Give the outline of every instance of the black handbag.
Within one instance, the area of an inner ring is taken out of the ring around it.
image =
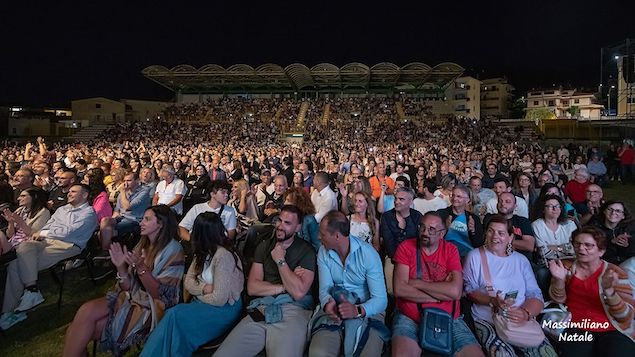
[[[452,352],[452,333],[453,317],[455,312],[456,304],[454,301],[451,315],[439,308],[429,308],[423,309],[420,304],[417,304],[420,315],[420,320],[418,332],[419,344],[423,350],[445,355],[450,355]],[[421,260],[421,252],[417,241],[416,255],[417,253],[417,279],[422,279]]]

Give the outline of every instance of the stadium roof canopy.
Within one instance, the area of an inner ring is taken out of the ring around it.
[[[151,65],[141,71],[145,77],[175,92],[185,93],[266,93],[311,91],[330,92],[376,92],[399,91],[420,92],[443,89],[464,72],[464,68],[455,63],[445,62],[432,67],[420,62],[413,62],[400,67],[392,63],[384,62],[371,66],[355,62],[339,67],[329,63],[321,63],[310,68],[303,64],[294,63],[284,67],[276,64],[268,63],[254,68],[245,64],[236,64],[227,68],[214,64],[209,64],[198,68],[188,65],[178,65],[170,69],[160,65]]]

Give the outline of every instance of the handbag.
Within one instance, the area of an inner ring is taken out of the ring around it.
[[[539,323],[533,317],[529,321],[517,322],[513,322],[495,311],[492,318],[497,335],[504,341],[516,347],[537,347],[544,341],[545,335]],[[483,247],[479,248],[482,263],[482,267],[488,295],[496,298],[492,283],[486,255]]]
[[[571,320],[572,316],[564,304],[556,303],[557,302],[548,301],[544,303],[544,308],[542,312],[541,323],[542,328],[546,335],[555,340],[558,340],[560,334],[564,332],[565,328],[562,326],[566,326]]]
[[[423,309],[420,304],[417,304],[420,316],[420,320],[418,332],[419,345],[423,350],[446,355],[452,354],[452,332],[453,318],[456,305],[453,301],[452,315],[439,308],[429,308]],[[418,241],[417,243],[416,253],[417,257],[417,279],[422,279],[421,260],[421,255]]]
[[[567,243],[560,245],[556,246],[556,249],[550,249],[546,246],[542,246],[537,249],[538,262],[544,266],[548,266],[548,260],[574,260],[576,257],[572,244]]]

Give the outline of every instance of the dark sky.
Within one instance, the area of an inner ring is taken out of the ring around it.
[[[236,63],[245,63],[256,66],[270,61],[285,66],[296,61],[310,66],[327,61],[339,66],[355,60],[370,65],[386,60],[401,65],[418,60],[433,66],[444,61],[456,62],[466,68],[469,74],[486,76],[505,75],[519,90],[556,84],[595,87],[599,81],[600,49],[630,37],[635,38],[634,4],[633,0],[575,1],[499,1],[475,0],[467,2],[414,0],[406,2],[299,1],[286,3],[271,1],[250,2],[209,0],[201,3],[174,1],[167,3],[130,1],[123,3],[104,1],[95,4],[63,5],[53,1],[35,7],[26,1],[15,2],[22,5],[0,5],[0,104],[71,106],[69,100],[97,96],[113,98],[170,99],[171,93],[141,76],[141,70],[148,65],[159,64],[169,67],[184,63],[198,67],[210,63],[217,63],[226,67]]]

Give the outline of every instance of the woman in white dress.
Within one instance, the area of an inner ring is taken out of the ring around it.
[[[377,251],[380,247],[379,240],[379,219],[377,221],[374,203],[370,195],[364,192],[358,192],[354,194],[354,201],[353,205],[354,209],[354,213],[350,215],[350,235],[357,237],[374,246]]]

